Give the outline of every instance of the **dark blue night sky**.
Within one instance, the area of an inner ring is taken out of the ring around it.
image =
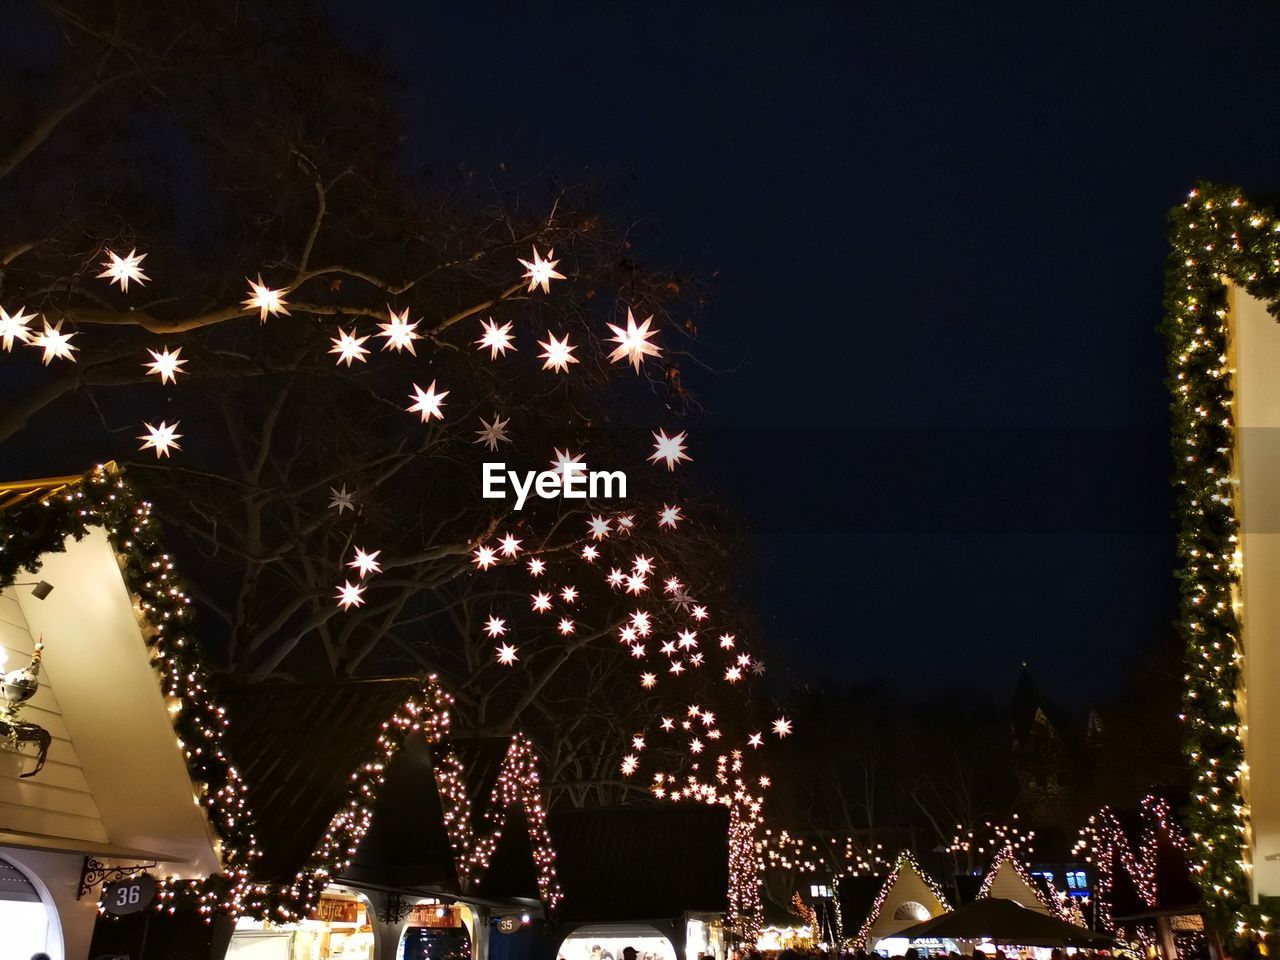
[[[1260,198],[1280,193],[1280,7],[1270,3],[947,4],[914,2],[767,4],[431,4],[422,1],[333,7],[351,41],[386,56],[403,84],[411,162],[446,169],[454,165],[628,180],[627,204],[659,231],[654,258],[722,276],[707,326],[730,373],[698,381],[714,436],[697,438],[754,533],[759,602],[795,679],[886,680],[925,696],[973,680],[1003,701],[1023,658],[1067,700],[1114,694],[1137,658],[1169,636],[1175,600],[1163,342],[1160,334],[1165,214],[1198,178],[1240,183]]]

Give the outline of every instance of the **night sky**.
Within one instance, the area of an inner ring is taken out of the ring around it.
[[[350,43],[387,59],[402,87],[406,164],[414,170],[502,170],[507,183],[552,170],[567,183],[601,179],[647,234],[647,261],[720,280],[703,325],[712,375],[686,371],[709,412],[689,427],[696,464],[750,528],[753,551],[743,600],[758,607],[775,654],[769,674],[783,680],[885,683],[922,699],[985,695],[1006,702],[1023,659],[1066,705],[1114,696],[1143,654],[1168,640],[1176,602],[1163,338],[1159,335],[1167,213],[1199,178],[1242,184],[1257,200],[1280,199],[1280,5],[1273,2],[1029,3],[513,4],[324,0]]]
[[[1140,656],[1169,636],[1176,603],[1161,309],[1166,213],[1199,178],[1239,183],[1259,198],[1280,195],[1280,6],[1273,3],[946,4],[907,2],[775,4],[431,4],[417,0],[334,11],[353,43],[386,57],[403,84],[409,158],[416,165],[553,169],[566,180],[627,177],[630,210],[659,231],[653,258],[722,277],[708,320],[713,362],[737,369],[697,383],[710,414],[696,443],[754,533],[758,603],[793,678],[886,682],[920,697],[950,696],[972,682],[1004,702],[1023,658],[1067,704],[1114,695]]]

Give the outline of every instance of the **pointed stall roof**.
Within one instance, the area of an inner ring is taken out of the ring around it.
[[[950,904],[939,886],[920,866],[909,852],[904,850],[899,855],[893,869],[880,885],[868,908],[861,909],[852,893],[865,893],[869,883],[849,883],[862,880],[871,881],[879,878],[844,878],[838,883],[844,931],[857,930],[847,941],[854,949],[866,946],[924,919],[922,912],[934,918],[950,910]],[[849,897],[845,895],[846,884],[849,884]],[[846,901],[851,911],[846,913]]]

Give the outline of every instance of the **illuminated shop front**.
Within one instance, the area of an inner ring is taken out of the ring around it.
[[[462,904],[446,904],[433,900],[426,900],[414,906],[408,914],[400,941],[396,960],[470,960],[472,953],[469,926],[474,920],[471,911]]]
[[[375,922],[369,903],[353,891],[333,887],[322,895],[310,916],[295,923],[277,925],[247,918],[238,920],[227,955],[227,960],[375,960]]]

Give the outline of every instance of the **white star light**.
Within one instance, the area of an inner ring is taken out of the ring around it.
[[[699,622],[705,621],[710,616],[705,605],[695,604],[692,608],[690,615],[693,619]]]
[[[788,719],[784,717],[774,721],[772,728],[773,732],[780,738],[784,738],[792,732],[792,722]]]
[[[364,585],[354,584],[347,581],[337,589],[336,597],[339,607],[345,610],[363,605],[365,601],[362,595],[365,589]]]
[[[499,547],[503,556],[509,559],[516,557],[519,553],[522,541],[507,533],[499,540]]]
[[[544,348],[544,352],[538,355],[540,359],[544,359],[543,369],[564,373],[568,371],[569,364],[575,364],[580,361],[571,354],[577,347],[569,343],[567,333],[562,340],[557,340],[554,334],[548,331],[548,341],[538,341],[538,345]]]
[[[616,587],[621,586],[626,579],[626,574],[619,568],[612,568],[606,579],[611,587]]]
[[[742,677],[741,671],[737,666],[733,666],[726,669],[725,676],[725,680],[731,683],[738,682]]]
[[[763,735],[757,732],[750,735],[748,741],[749,746],[753,748],[758,748],[762,746],[763,742]]]
[[[30,321],[35,319],[35,315],[26,313],[24,308],[19,308],[14,314],[10,314],[0,307],[0,344],[7,353],[11,351],[15,340],[24,343],[30,342],[32,334],[29,328]]]
[[[574,603],[577,600],[578,594],[577,588],[571,585],[564,587],[561,591],[561,596],[564,602],[570,604]]]
[[[547,612],[551,607],[551,598],[550,594],[543,592],[539,592],[531,596],[533,610],[537,612]]]
[[[555,448],[555,457],[551,462],[551,466],[554,471],[563,475],[567,474],[569,465],[583,463],[583,454],[573,454],[568,449],[562,450]]]
[[[123,293],[128,291],[128,285],[131,281],[141,285],[150,279],[141,271],[140,264],[147,254],[138,255],[135,247],[126,257],[121,257],[110,250],[106,250],[108,259],[100,265],[105,269],[97,277],[106,278],[113,284],[118,284]]]
[[[377,324],[380,331],[378,335],[387,339],[381,349],[399,351],[406,350],[412,355],[417,356],[413,341],[422,337],[415,332],[420,322],[409,322],[409,308],[405,308],[399,315],[388,305],[389,322]]]
[[[646,651],[644,644],[635,643],[630,645],[631,654],[634,658],[639,659],[644,658]]]
[[[541,576],[545,572],[546,566],[546,562],[539,558],[533,557],[528,562],[528,569],[530,574],[535,577]]]
[[[594,562],[599,556],[599,551],[597,547],[589,544],[583,546],[581,553],[582,558],[588,562]]]
[[[696,631],[682,630],[677,633],[680,648],[688,649],[697,647]]]
[[[348,491],[344,484],[340,490],[336,488],[330,488],[331,498],[329,504],[330,509],[336,508],[340,515],[348,509],[355,513],[354,494]]]
[[[626,533],[630,531],[634,526],[634,520],[631,514],[620,514],[615,519],[619,531]]]
[[[633,560],[633,571],[636,575],[643,576],[649,574],[653,569],[653,560],[647,556],[643,555],[636,555]]]
[[[663,717],[660,724],[661,728],[665,731],[669,732],[674,729],[674,719],[667,717]]]
[[[500,354],[504,356],[507,350],[515,350],[511,333],[512,323],[508,322],[500,327],[491,318],[486,321],[481,321],[484,332],[479,340],[475,341],[475,345],[480,349],[489,349],[491,360],[497,359]]]
[[[554,269],[559,262],[553,259],[555,249],[549,249],[545,260],[541,258],[535,246],[533,250],[533,258],[532,262],[518,258],[520,263],[527,269],[522,278],[529,280],[527,292],[532,292],[540,286],[544,293],[549,293],[550,280],[566,278]]]
[[[610,340],[619,344],[609,355],[610,362],[616,362],[625,358],[632,364],[635,371],[639,372],[643,357],[648,356],[658,357],[661,351],[657,345],[648,342],[648,338],[656,335],[657,331],[649,328],[654,317],[647,318],[640,326],[636,325],[632,310],[628,308],[626,330],[611,323],[607,324],[614,335]]]
[[[256,281],[248,280],[251,295],[241,304],[247,310],[257,310],[260,315],[260,322],[265,323],[269,315],[289,315],[286,302],[281,291],[271,289],[262,283],[261,274]]]
[[[168,457],[171,450],[180,450],[181,446],[176,441],[183,436],[175,432],[180,422],[176,420],[173,425],[169,425],[163,420],[158,427],[148,423],[144,424],[144,428],[148,433],[136,438],[144,442],[140,449],[144,451],[148,449],[154,449],[158,460],[162,456]]]
[[[650,672],[646,672],[641,675],[641,686],[646,689],[652,689],[656,684],[657,680],[656,675]]]
[[[720,636],[719,641],[720,648],[727,650],[731,649],[735,646],[736,638],[732,633],[725,633]]]
[[[479,418],[483,428],[476,431],[477,437],[474,443],[484,444],[491,451],[497,451],[499,443],[510,443],[511,441],[505,430],[511,419],[502,419],[495,412],[492,422],[486,421],[483,417]]]
[[[684,442],[686,438],[686,433],[682,432],[672,437],[667,436],[662,429],[653,433],[655,444],[655,453],[648,458],[653,463],[665,461],[669,471],[673,471],[677,463],[684,461],[691,461],[691,457],[686,454]]]
[[[415,402],[407,408],[407,412],[419,412],[423,423],[429,423],[432,418],[443,420],[442,406],[444,397],[448,396],[449,391],[442,391],[436,394],[436,382],[434,379],[425,393],[420,386],[415,383],[413,386],[415,393],[409,397]]]
[[[496,648],[496,655],[498,663],[505,666],[509,666],[513,664],[518,660],[516,646],[505,643]]]
[[[76,333],[65,334],[61,332],[62,320],[52,327],[45,318],[43,331],[32,338],[30,344],[45,351],[41,362],[47,366],[53,358],[62,358],[74,361],[73,352],[78,349],[70,344],[71,339]]]
[[[346,565],[350,568],[356,569],[362,579],[367,576],[381,572],[381,565],[376,561],[381,551],[367,552],[360,548],[355,548],[355,558]]]
[[[487,618],[484,630],[490,638],[497,638],[506,634],[507,630],[505,623],[505,619],[491,615]]]
[[[171,352],[168,347],[163,347],[160,352],[147,349],[154,361],[144,364],[149,375],[158,375],[163,383],[176,383],[176,374],[186,372],[181,369],[188,361],[180,359],[181,347]]]
[[[611,531],[611,526],[607,518],[597,515],[590,518],[588,522],[589,530],[592,539],[599,540],[606,538]]]
[[[370,351],[362,345],[370,338],[368,336],[356,337],[354,329],[349,332],[339,329],[337,338],[331,338],[332,348],[327,352],[338,356],[336,364],[344,364],[350,367],[353,361],[366,362],[366,357]]]
[[[662,509],[659,513],[659,526],[675,529],[680,521],[684,519],[679,506],[664,505]]]
[[[624,776],[631,776],[636,771],[638,764],[638,759],[633,755],[628,755],[623,758],[620,768],[621,772]]]
[[[683,589],[683,585],[677,576],[672,576],[667,579],[664,584],[664,589],[666,593],[671,594],[679,593]]]
[[[648,611],[635,611],[630,616],[631,622],[641,637],[647,637],[651,631],[651,619]]]
[[[575,630],[575,625],[572,619],[566,618],[561,618],[558,624],[558,630],[562,635],[567,636],[573,634]]]
[[[645,577],[638,575],[634,575],[627,578],[626,590],[628,594],[634,595],[638,595],[646,591],[648,587]]]
[[[487,570],[497,562],[497,555],[493,548],[485,545],[480,545],[476,549],[473,555],[473,561],[481,570]]]

